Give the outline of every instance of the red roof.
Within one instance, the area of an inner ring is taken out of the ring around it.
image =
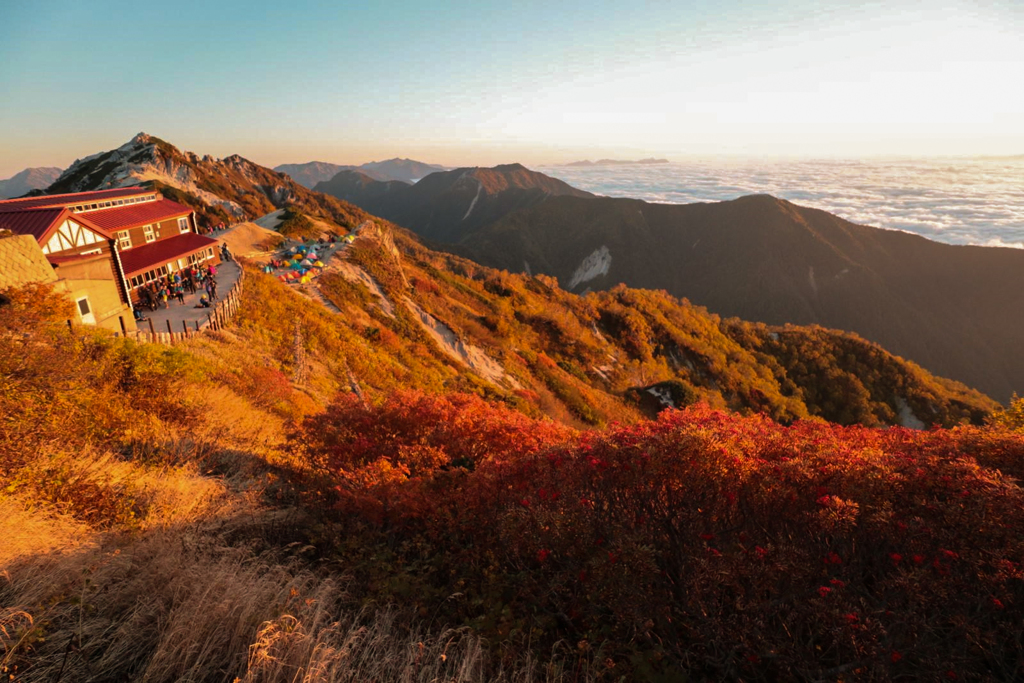
[[[137,187],[128,187],[88,192],[48,195],[5,200],[0,200],[0,211],[46,207],[67,207],[87,203],[92,203],[114,199],[121,197],[128,197],[146,194],[152,194],[156,191]]]
[[[145,245],[121,252],[120,256],[125,276],[130,277],[171,261],[216,245],[217,241],[211,238],[194,233],[188,232],[169,238],[156,241]]]
[[[55,228],[63,222],[66,218],[70,218],[107,239],[112,239],[112,235],[106,230],[89,219],[62,207],[29,209],[25,210],[7,210],[4,203],[0,202],[0,228],[7,229],[14,233],[32,235],[40,245],[44,244]]]
[[[176,217],[187,216],[193,212],[192,208],[167,199],[159,200],[88,212],[86,215],[90,221],[110,231],[124,230]],[[83,214],[74,214],[78,216]]]
[[[63,207],[57,208],[47,208],[27,210],[5,211],[2,203],[0,203],[0,228],[7,229],[17,234],[30,235],[35,237],[40,244],[49,230],[66,211]]]

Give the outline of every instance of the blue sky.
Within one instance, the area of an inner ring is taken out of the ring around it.
[[[859,3],[722,1],[717,3],[532,2],[364,3],[178,1],[171,3],[86,2],[0,2],[0,103],[0,178],[31,165],[65,166],[78,157],[118,146],[142,129],[197,153],[221,156],[237,153],[267,165],[316,159],[346,164],[402,155],[444,164],[545,163],[603,156],[838,156],[1024,154],[1024,2],[918,2],[911,0]]]

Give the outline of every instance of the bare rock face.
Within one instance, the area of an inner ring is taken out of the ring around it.
[[[181,150],[162,139],[141,132],[118,148],[77,160],[47,188],[47,193],[67,193],[148,184],[160,189],[172,188],[178,191],[173,198],[200,209],[204,207],[215,209],[220,220],[252,219],[286,206],[294,206],[311,216],[332,222],[342,228],[350,228],[365,219],[365,213],[345,202],[306,189],[285,175],[259,165],[239,155],[232,155],[222,159]]]

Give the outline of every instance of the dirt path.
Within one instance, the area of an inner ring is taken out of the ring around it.
[[[283,221],[284,209],[279,209],[254,220],[253,222],[260,227],[272,230],[276,230]]]
[[[333,313],[340,314],[341,310],[334,304],[321,292],[317,283],[313,282],[302,285],[297,288],[299,292],[320,303]]]

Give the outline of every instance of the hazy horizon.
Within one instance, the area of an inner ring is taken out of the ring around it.
[[[0,90],[6,97],[0,116],[0,178],[34,166],[67,166],[75,159],[117,147],[142,129],[189,151],[221,157],[236,153],[266,166],[319,160],[350,165],[399,156],[449,166],[519,162],[532,167],[596,158],[895,158],[1005,156],[1024,153],[1024,91],[1013,85],[1024,81],[1024,5],[1010,2],[868,2],[854,7],[801,0],[753,4],[732,0],[714,7],[630,7],[596,1],[579,10],[539,3],[456,2],[440,8],[410,1],[386,7],[328,7],[301,0],[286,4],[182,1],[171,7],[104,1],[85,4],[62,0],[46,7],[8,3],[0,12],[8,37],[0,47]]]
[[[240,155],[269,169],[285,164],[326,163],[342,166],[353,166],[396,159],[406,159],[449,168],[472,167],[489,167],[518,163],[535,170],[563,166],[579,161],[598,161],[604,159],[634,161],[649,158],[665,159],[669,165],[703,161],[727,163],[732,162],[741,163],[759,161],[766,162],[863,161],[874,162],[962,160],[980,160],[1021,159],[1024,154],[955,154],[915,155],[900,154],[848,155],[802,155],[723,153],[713,154],[685,154],[668,157],[654,153],[644,154],[623,154],[615,155],[588,153],[583,149],[576,157],[571,155],[555,160],[538,155],[537,161],[527,162],[519,158],[506,158],[494,157],[492,161],[478,163],[442,162],[433,158],[397,153],[390,156],[331,159],[325,158],[306,158],[300,159],[277,155],[273,161]],[[114,149],[129,141],[135,135],[128,135],[118,144],[111,143],[87,154],[69,159],[65,162],[9,164],[8,172],[0,171],[0,180],[8,178],[28,168],[55,167],[65,169],[79,159]],[[173,144],[183,151],[192,152],[200,155],[209,154],[205,150],[189,148],[163,136],[143,131]],[[229,152],[222,155],[210,155],[218,158],[223,158],[238,153]],[[1,164],[4,160],[0,158],[0,169],[8,167]]]

